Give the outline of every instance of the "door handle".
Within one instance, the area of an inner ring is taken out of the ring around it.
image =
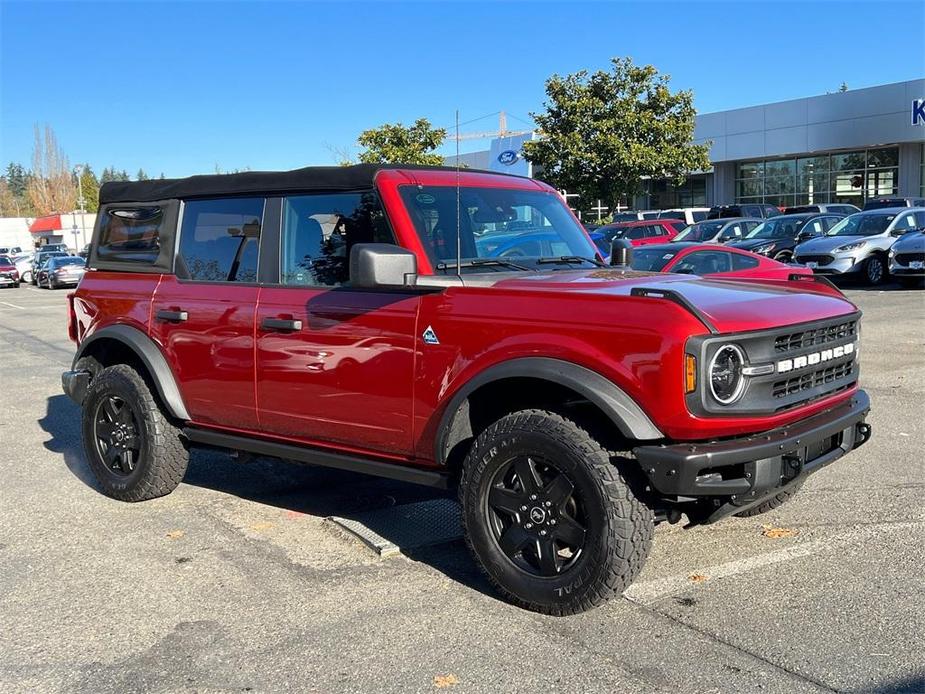
[[[298,320],[277,318],[265,318],[262,322],[262,327],[269,330],[284,331],[298,331],[302,329],[302,321]]]
[[[161,309],[156,312],[156,319],[169,322],[182,322],[188,320],[188,314],[186,311]]]

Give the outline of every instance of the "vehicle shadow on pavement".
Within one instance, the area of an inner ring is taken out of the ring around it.
[[[224,452],[193,448],[190,464],[183,483],[236,496],[242,499],[321,519],[332,516],[368,522],[371,512],[439,499],[452,499],[456,496],[450,492],[339,470],[283,461],[271,458],[254,458],[245,463],[239,462]],[[402,548],[402,553],[409,558],[432,567],[452,580],[497,599],[497,595],[478,569],[461,538],[426,546],[407,548],[404,540],[418,529],[405,526],[371,525],[373,531]],[[422,534],[428,530],[420,528]]]
[[[75,477],[88,486],[98,491],[100,489],[85,459],[81,438],[81,417],[80,408],[63,393],[47,398],[45,416],[37,422],[51,438],[42,444],[48,450],[62,455],[66,466]]]
[[[225,452],[194,448],[191,452],[190,463],[182,484],[213,490],[249,501],[321,519],[331,516],[360,520],[369,512],[437,499],[454,498],[450,492],[344,471],[287,462],[270,458],[254,458],[241,463]],[[48,450],[62,455],[65,465],[74,476],[95,491],[100,489],[86,461],[82,447],[80,427],[80,408],[62,393],[47,399],[45,416],[37,422],[51,436],[43,445]],[[497,597],[474,563],[462,541],[458,539],[429,546],[406,549],[399,538],[413,535],[416,529],[405,527],[373,527],[374,531],[401,547],[405,556],[430,566],[455,581],[485,594]]]

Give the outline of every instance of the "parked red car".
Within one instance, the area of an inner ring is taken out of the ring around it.
[[[0,286],[7,286],[18,287],[20,283],[20,278],[19,273],[12,259],[4,255],[0,257]]]
[[[64,390],[80,405],[84,453],[103,493],[125,501],[142,501],[170,493],[186,474],[189,446],[220,447],[458,490],[465,538],[489,579],[509,600],[557,616],[586,610],[622,592],[641,571],[658,521],[709,524],[730,515],[751,516],[774,509],[795,494],[808,476],[868,441],[870,400],[858,384],[859,311],[838,290],[815,279],[768,284],[720,281],[607,266],[557,191],[539,181],[507,175],[439,168],[363,165],[103,184],[86,274],[70,299],[68,333],[77,346],[74,364],[62,377]],[[507,256],[495,256],[477,240],[504,234]]]
[[[741,278],[781,280],[787,281],[796,276],[813,277],[813,272],[805,267],[788,265],[753,253],[724,245],[676,242],[676,243],[652,245],[634,250],[631,262],[633,269],[642,271],[690,274],[706,277]]]
[[[603,234],[603,242],[607,248],[614,238],[620,238],[627,239],[635,247],[667,242],[673,238],[688,225],[683,220],[669,219],[656,219],[654,220],[638,221],[614,223],[597,228],[595,232]]]

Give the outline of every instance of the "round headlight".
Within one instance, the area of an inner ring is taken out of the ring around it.
[[[738,346],[730,344],[719,348],[711,360],[709,370],[710,386],[713,397],[721,404],[726,405],[733,403],[741,396],[745,384],[745,380],[742,372],[745,360],[743,352]]]

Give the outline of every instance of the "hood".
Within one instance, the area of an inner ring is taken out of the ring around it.
[[[821,320],[854,312],[858,309],[839,292],[820,284],[806,283],[801,288],[798,283],[762,283],[753,281],[705,279],[694,276],[630,271],[602,268],[597,270],[575,271],[558,271],[546,273],[508,275],[494,284],[498,288],[511,290],[562,291],[622,297],[629,297],[633,288],[641,287],[674,291],[701,313],[722,333],[751,331]],[[666,299],[645,296],[639,300],[662,301]]]
[[[828,253],[841,246],[860,241],[872,240],[870,236],[855,236],[842,235],[838,236],[825,236],[809,240],[797,246],[797,254],[824,253]]]
[[[908,233],[898,239],[891,248],[897,253],[908,252],[918,252],[925,251],[925,233],[921,232],[915,232],[913,233]]]
[[[745,250],[750,250],[754,248],[770,244],[773,244],[776,248],[783,239],[757,238],[745,239],[727,244],[729,246]]]

